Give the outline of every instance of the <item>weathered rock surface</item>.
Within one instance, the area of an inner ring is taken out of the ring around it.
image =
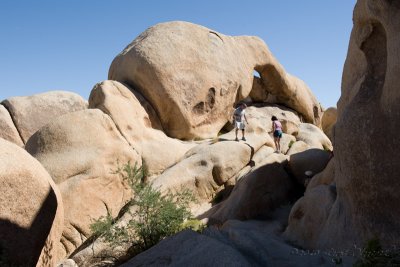
[[[287,175],[283,169],[283,165],[278,168],[276,165],[267,168],[259,167],[259,173],[254,172],[245,177],[240,178],[238,192],[232,194],[227,201],[220,203],[225,211],[225,217],[220,220],[216,221],[216,216],[212,216],[213,223],[221,223],[233,218],[249,219],[254,218],[273,218],[286,224],[289,210],[285,211],[283,220],[281,212],[273,211],[283,203],[287,205],[287,192],[292,187],[284,184],[292,182],[288,180]],[[76,253],[71,257],[81,266],[91,266],[101,259],[100,263],[111,265],[127,256],[127,247],[123,252],[124,247],[118,247],[110,251],[107,244],[102,239],[98,239],[87,247]],[[255,164],[262,163],[267,164],[273,162],[278,165],[283,164],[286,159],[284,155],[278,154],[274,154],[272,148],[265,146],[259,149],[259,155],[254,155]],[[125,218],[122,218],[117,222],[123,224],[128,220]],[[268,198],[264,196],[265,191],[270,191]],[[277,178],[272,174],[281,174],[282,177]],[[262,154],[268,156],[269,159],[261,158]],[[204,150],[207,145],[202,145],[200,150]],[[203,215],[198,218],[208,218],[208,215]],[[197,153],[198,149],[194,149],[191,153]],[[232,202],[230,206],[223,203]],[[239,204],[244,203],[245,208]],[[237,213],[235,208],[240,209]],[[280,185],[274,187],[277,183]],[[283,226],[278,229],[282,230]]]
[[[338,196],[326,224],[321,242],[325,246],[342,246],[351,242],[362,243],[377,236],[385,246],[394,245],[398,246],[400,237],[400,222],[399,218],[400,212],[399,200],[400,182],[398,178],[400,167],[397,148],[400,144],[400,137],[398,133],[400,126],[400,105],[398,104],[400,79],[399,73],[400,55],[399,51],[400,43],[399,35],[400,15],[400,7],[398,1],[379,1],[359,0],[355,8],[353,20],[354,24],[350,40],[348,54],[345,64],[342,83],[342,95],[338,104],[338,118],[335,128],[335,157],[336,161],[335,174]],[[330,229],[334,225],[339,228],[339,232],[335,233]]]
[[[241,170],[231,178],[230,178],[224,186],[227,192],[227,193],[231,194],[229,188],[233,188],[237,181],[252,171],[268,163],[270,163],[271,158],[268,157],[275,153],[275,149],[269,146],[265,145],[263,146],[257,150],[248,165],[247,165]]]
[[[274,103],[282,103],[286,106],[291,108],[301,114],[303,119],[302,121],[314,124],[318,126],[321,124],[322,108],[316,98],[306,84],[302,80],[287,73],[280,64],[271,63],[265,65],[260,68],[256,68],[261,75],[261,80],[262,78],[264,88],[270,93],[268,96],[267,102]]]
[[[314,175],[311,180],[307,186],[306,191],[307,191],[319,185],[331,185],[331,184],[335,186],[335,160],[333,157],[328,163],[323,171]]]
[[[186,155],[186,158],[167,170],[162,174],[153,180],[153,186],[162,190],[180,190],[182,186],[192,191],[194,195],[203,201],[207,201],[211,200],[214,194],[220,187],[245,166],[249,163],[252,157],[252,149],[250,145],[233,141],[223,141],[213,144],[196,147]]]
[[[301,123],[299,126],[299,132],[296,138],[298,141],[302,141],[306,143],[310,148],[314,148],[328,150],[333,150],[333,147],[331,142],[327,136],[325,135],[321,129],[312,124],[306,123]]]
[[[290,212],[289,220],[289,224],[284,233],[284,237],[292,243],[304,248],[311,249],[319,249],[319,242],[321,233],[328,218],[331,208],[337,197],[336,186],[334,182],[334,159],[331,159],[323,171],[313,176],[311,180],[308,184],[304,196],[297,201]]]
[[[139,101],[142,106],[145,110],[149,118],[151,123],[151,127],[155,129],[163,131],[163,128],[160,120],[155,109],[154,108],[143,96],[143,95],[139,93],[139,92],[132,89],[130,89],[135,96]],[[128,85],[124,85],[128,88],[130,87]]]
[[[355,244],[360,245],[374,237],[379,237],[384,246],[399,245],[399,182],[396,175],[400,172],[397,151],[400,141],[397,133],[400,128],[399,86],[400,44],[400,5],[390,0],[359,0],[354,13],[354,26],[344,71],[341,97],[337,110],[331,107],[322,114],[320,105],[304,82],[288,74],[272,55],[263,41],[255,37],[230,37],[196,25],[184,22],[163,23],[150,28],[133,41],[112,63],[109,73],[110,80],[95,85],[89,100],[90,111],[82,98],[68,92],[53,92],[27,97],[16,97],[3,101],[0,110],[1,137],[26,148],[46,169],[15,145],[0,139],[0,181],[0,229],[0,246],[12,252],[11,260],[47,266],[74,252],[64,265],[90,266],[106,253],[113,263],[127,256],[125,248],[110,254],[107,245],[100,239],[75,251],[91,235],[89,227],[93,220],[110,212],[115,217],[132,194],[122,177],[112,172],[124,163],[139,164],[146,163],[151,175],[148,180],[156,189],[178,191],[183,187],[191,190],[200,202],[199,207],[192,207],[195,214],[219,226],[200,234],[187,231],[169,239],[128,262],[125,266],[152,265],[167,265],[292,266],[328,266],[332,259],[323,255],[312,257],[293,255],[294,249],[277,236],[283,231],[286,221],[244,223],[232,220],[273,219],[276,209],[298,197],[295,186],[308,183],[304,196],[293,206],[284,236],[293,244],[310,249],[345,249]],[[244,99],[252,104],[246,111],[249,122],[246,128],[246,141],[234,142],[234,130],[216,137],[221,129],[231,119],[234,104]],[[271,132],[271,115],[276,115],[283,125],[284,134],[281,144],[284,155],[275,153]],[[215,137],[214,139],[188,143],[167,136],[162,130],[172,137],[187,139]],[[59,186],[63,198],[65,210],[65,224],[61,223],[63,205],[56,191]],[[220,193],[224,200],[218,204],[212,203]],[[305,171],[316,173],[309,183]],[[328,151],[333,149],[331,140],[335,142],[335,157]],[[13,201],[16,195],[22,196],[22,203]],[[255,69],[261,77],[252,77]],[[52,176],[58,187],[53,184],[48,174]]]
[[[267,102],[268,100],[269,94],[265,89],[262,79],[260,77],[254,76],[252,89],[251,90],[249,96],[251,98],[252,102]]]
[[[99,237],[86,243],[80,247],[71,254],[70,257],[79,267],[98,266],[119,266],[123,262],[127,260],[138,253],[136,253],[130,248],[135,245],[133,242],[127,243],[121,243],[116,246],[114,246],[110,250],[110,244],[103,237]],[[125,212],[112,227],[114,229],[126,226],[131,219],[132,221],[132,216],[133,212]],[[131,211],[136,208],[132,205]]]
[[[67,259],[63,261],[58,264],[57,267],[80,267],[71,259]]]
[[[242,169],[247,165],[252,163],[254,154],[264,145],[273,146],[273,141],[266,131],[269,126],[264,124],[259,118],[253,115],[258,113],[256,107],[249,107],[247,111],[249,123],[246,129],[246,137],[247,141],[242,141],[238,142],[234,141],[235,137],[234,130],[228,133],[222,135],[217,139],[213,140],[209,143],[204,143],[193,148],[186,153],[183,159],[175,165],[168,169],[152,181],[154,186],[163,190],[168,189],[178,190],[183,186],[192,190],[201,201],[210,201],[216,192],[220,190],[222,186],[236,175]],[[241,137],[241,133],[239,133],[239,138]]]
[[[0,138],[2,138],[16,144],[21,147],[25,146],[15,126],[9,113],[3,105],[0,105],[0,130],[1,128],[0,134]]]
[[[292,144],[286,154],[287,155],[289,156],[298,153],[303,152],[308,149],[309,149],[309,145],[302,141],[297,141],[293,143]]]
[[[208,218],[211,224],[222,223],[230,219],[248,220],[253,219],[265,219],[270,217],[272,212],[278,207],[289,203],[294,190],[294,184],[284,169],[287,157],[281,154],[271,154],[268,158],[264,165],[258,168],[244,176],[238,181],[228,199],[220,203],[205,214],[200,216],[200,218]]]
[[[222,226],[221,231],[214,228],[209,228],[201,234],[188,230],[166,239],[162,241],[157,245],[132,259],[126,263],[122,265],[123,267],[144,266],[291,266],[295,267],[306,266],[330,266],[332,263],[332,258],[326,253],[317,253],[313,254],[293,248],[276,235],[283,228],[282,224],[275,222],[248,221],[244,222],[236,221],[229,221]],[[351,266],[354,259],[344,256],[343,261],[343,266]]]
[[[67,113],[85,109],[87,108],[87,102],[80,96],[72,92],[60,91],[52,91],[30,96],[18,97],[13,97],[2,101],[2,103],[10,113],[16,127],[22,138],[25,144],[30,137],[30,136],[43,126],[59,116]]]
[[[398,102],[400,95],[399,87],[400,83],[399,69],[400,63],[399,40],[400,8],[398,1],[386,1],[358,0],[353,15],[353,27],[342,79],[342,94],[338,104],[338,116],[335,128],[335,177],[337,196],[330,210],[322,229],[313,234],[313,242],[309,245],[306,237],[298,237],[298,242],[308,246],[316,245],[320,248],[347,248],[356,245],[363,246],[365,242],[373,238],[378,238],[384,247],[399,246],[400,226],[399,214],[400,190],[398,150],[400,143],[400,106]],[[300,224],[310,224],[318,218],[311,215]],[[324,197],[320,196],[314,200],[320,202]],[[319,187],[311,188],[310,193]],[[302,232],[301,228],[296,232]]]
[[[272,124],[271,117],[275,115],[282,124],[282,129],[285,134],[293,135],[295,136],[298,134],[299,130],[300,121],[298,113],[295,111],[279,105],[265,104],[256,104],[248,108],[246,112],[250,114],[247,116],[256,119],[257,123],[261,125],[267,132],[272,132]]]
[[[98,108],[110,116],[124,137],[129,143],[133,147],[138,151],[146,165],[150,176],[159,174],[180,160],[187,151],[196,144],[183,143],[182,141],[168,137],[160,130],[153,129],[151,121],[146,111],[132,92],[127,87],[120,83],[115,81],[105,81],[96,85],[92,91],[89,100],[89,108]]]
[[[275,151],[273,148],[265,145],[258,150],[257,151],[253,157],[254,167],[256,167],[256,168],[264,165],[271,162],[270,161],[269,156],[272,155]]]
[[[309,177],[304,173],[307,171],[311,171],[313,176],[314,175],[324,170],[329,161],[331,157],[331,153],[323,150],[317,149],[308,149],[308,150],[298,153],[290,155],[288,168],[292,174],[300,184],[304,184],[305,180]]]
[[[37,160],[32,157],[24,150],[18,146],[1,138],[0,139],[0,246],[5,260],[9,261],[12,266],[54,266],[59,258],[56,249],[56,245],[60,239],[63,227],[63,206],[60,193],[50,176]]]
[[[26,150],[39,160],[48,171],[60,189],[63,199],[65,210],[65,224],[61,241],[64,251],[64,256],[70,253],[87,239],[91,233],[89,227],[93,220],[106,215],[108,211],[115,217],[121,208],[131,196],[131,191],[120,175],[114,173],[118,166],[129,162],[133,165],[136,163],[141,166],[141,158],[122,136],[109,116],[97,109],[90,109],[67,114],[55,119],[50,123],[43,127],[30,138],[26,145]]]
[[[336,125],[337,117],[337,108],[333,107],[331,107],[324,111],[324,112],[322,116],[321,125],[323,132],[327,135],[330,140],[333,140],[333,130],[335,123]]]
[[[280,141],[280,145],[281,151],[279,152],[286,154],[289,150],[289,146],[294,143],[296,142],[296,138],[294,136],[283,133]]]
[[[291,211],[289,219],[289,224],[285,231],[284,235],[294,244],[301,247],[311,249],[319,249],[319,241],[321,232],[324,227],[330,213],[333,204],[336,199],[336,192],[331,185],[319,185],[308,190],[305,195],[296,202]]]
[[[182,139],[186,139],[215,137],[219,131],[230,118],[229,111],[233,104],[249,95],[253,85],[253,72],[255,68],[261,75],[265,90],[270,91],[279,97],[281,102],[302,114],[307,122],[319,123],[321,112],[321,107],[307,86],[300,80],[286,73],[282,66],[278,63],[262,40],[256,37],[243,36],[237,37],[227,36],[201,26],[185,22],[169,22],[155,25],[141,34],[114,59],[109,71],[109,79],[124,82],[140,92],[151,104],[156,110],[166,133],[170,136]]]

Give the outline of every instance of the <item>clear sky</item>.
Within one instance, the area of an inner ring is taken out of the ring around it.
[[[46,0],[25,1],[16,0],[0,0],[0,101],[13,96],[25,96],[52,90],[63,90],[76,92],[87,99],[91,90],[96,83],[107,79],[109,66],[116,55],[120,52],[138,35],[152,25],[165,21],[181,20],[199,24],[227,35],[256,35],[264,40],[274,55],[289,73],[305,81],[325,108],[335,105],[340,96],[340,90],[342,71],[347,52],[352,23],[352,13],[356,0],[255,0],[251,1],[233,0],[205,0],[201,1],[169,0],[136,1],[132,0]]]

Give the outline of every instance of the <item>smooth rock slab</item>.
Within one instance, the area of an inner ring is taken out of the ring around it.
[[[26,144],[26,150],[39,160],[48,171],[61,190],[65,209],[65,220],[63,233],[61,241],[64,252],[64,256],[69,254],[79,246],[91,235],[90,226],[94,220],[110,212],[115,217],[122,207],[131,196],[131,190],[121,176],[115,173],[118,167],[130,162],[131,165],[141,166],[141,159],[139,155],[122,136],[109,116],[97,109],[73,112],[57,118],[34,134]]]
[[[80,96],[74,93],[65,91],[52,91],[30,96],[16,97],[12,97],[1,102],[9,111],[17,129],[24,143],[26,143],[30,136],[43,126],[59,116],[67,113],[87,109],[87,102]]]
[[[60,192],[48,173],[38,161],[17,145],[0,138],[0,244],[5,260],[9,261],[12,266],[16,265],[20,266],[54,266],[59,259],[56,248],[61,236],[64,216],[63,211],[63,205]]]

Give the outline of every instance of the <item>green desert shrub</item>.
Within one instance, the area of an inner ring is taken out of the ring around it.
[[[292,146],[295,142],[296,141],[291,140],[288,145],[289,148],[293,147]]]
[[[199,220],[195,219],[189,219],[182,223],[180,227],[180,230],[190,229],[194,231],[202,233],[201,232],[206,228],[206,224],[205,224]]]
[[[133,196],[125,209],[132,218],[124,225],[115,225],[115,221],[110,213],[106,216],[101,217],[91,225],[92,234],[105,240],[114,246],[128,243],[132,245],[131,249],[138,253],[151,247],[163,239],[174,234],[183,229],[184,222],[192,217],[189,207],[189,204],[195,200],[192,194],[189,190],[183,189],[179,192],[175,193],[169,192],[163,193],[144,182],[146,174],[144,168],[139,168],[128,164],[115,171],[127,181],[133,192]]]

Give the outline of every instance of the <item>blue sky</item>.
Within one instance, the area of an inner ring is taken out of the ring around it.
[[[220,0],[187,1],[169,0],[136,1],[120,0],[48,0],[38,1],[0,0],[0,101],[13,96],[24,96],[54,90],[63,90],[76,92],[87,99],[91,90],[96,83],[107,79],[108,69],[114,57],[120,52],[138,35],[149,27],[157,23],[175,20],[183,20],[202,25],[227,35],[256,35],[264,40],[274,55],[287,71],[305,81],[325,108],[335,105],[340,96],[341,75],[347,51],[352,24],[352,13],[356,0],[262,0],[258,1]]]

